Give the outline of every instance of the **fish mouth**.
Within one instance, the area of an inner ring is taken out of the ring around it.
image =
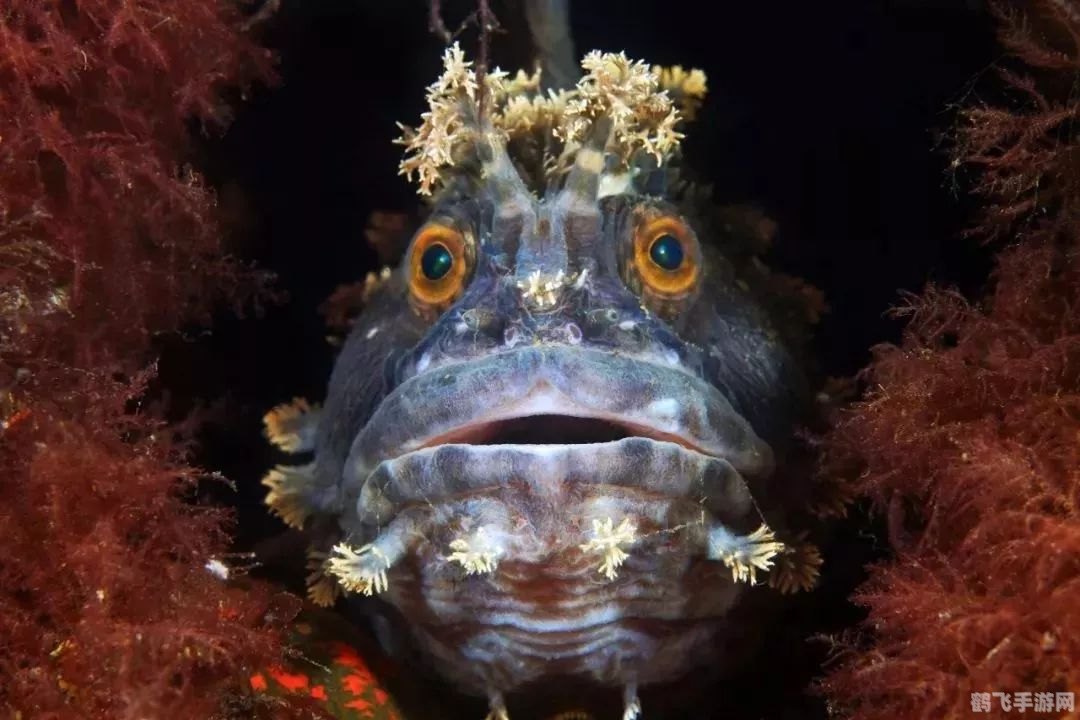
[[[614,442],[633,437],[673,443],[697,452],[703,452],[684,437],[620,418],[588,417],[548,413],[514,416],[466,425],[426,441],[419,449],[451,444],[464,444],[478,446],[504,445],[530,446],[595,445]]]
[[[639,578],[661,573],[676,585],[691,564],[713,558],[713,537],[746,537],[763,522],[754,494],[755,479],[772,471],[772,452],[717,388],[681,368],[593,349],[537,346],[429,369],[405,381],[386,397],[354,439],[339,486],[340,528],[348,536],[375,544],[387,569],[409,553],[418,559],[410,571],[402,570],[394,580],[403,603],[421,582],[446,618],[491,612],[505,601],[535,596],[540,576],[558,583],[572,598],[544,600],[546,604],[567,602],[594,587],[600,561],[590,543],[600,537],[607,544],[630,532],[634,548],[648,544],[656,556],[639,549],[627,569]],[[457,561],[468,572],[490,572],[496,557],[501,570],[482,595],[465,600],[446,579],[461,576]]]
[[[343,489],[353,497],[382,464],[450,446],[462,448],[479,458],[484,449],[517,448],[517,452],[550,455],[558,449],[581,456],[583,447],[611,449],[631,441],[661,446],[668,450],[722,461],[743,476],[769,475],[773,462],[771,450],[717,388],[681,368],[601,350],[555,346],[538,346],[511,350],[478,359],[431,368],[405,381],[385,398],[353,442],[343,473]]]

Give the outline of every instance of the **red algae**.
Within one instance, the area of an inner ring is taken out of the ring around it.
[[[1064,0],[998,8],[1003,43],[1011,55],[1001,75],[1007,92],[1001,106],[984,105],[963,110],[956,133],[956,167],[974,171],[974,192],[984,207],[970,231],[989,242],[1002,243],[988,295],[979,304],[934,286],[895,311],[909,320],[900,346],[880,346],[863,376],[868,393],[838,419],[824,445],[823,475],[854,478],[855,489],[885,511],[894,558],[875,567],[855,599],[870,611],[861,638],[847,645],[820,686],[837,715],[859,719],[967,717],[973,710],[972,693],[1063,693],[1080,691],[1080,477],[1080,179],[1080,143],[1072,130],[1080,113],[1073,82],[1080,65],[1080,8]],[[1039,717],[1074,717],[1056,703]],[[991,696],[991,715],[1006,713],[998,698]]]
[[[258,669],[281,661],[281,629],[298,610],[296,600],[249,582],[226,582],[206,566],[228,551],[230,518],[224,510],[196,505],[193,490],[204,474],[189,464],[190,450],[156,414],[139,402],[154,375],[153,336],[207,319],[216,302],[242,304],[257,296],[264,278],[226,256],[211,194],[184,159],[189,150],[189,121],[196,118],[206,128],[221,128],[230,119],[221,92],[271,77],[269,55],[242,34],[230,4],[216,0],[85,0],[53,3],[7,0],[0,11],[0,638],[0,707],[4,714],[32,718],[225,717],[242,704],[245,717],[284,716],[245,699]]]

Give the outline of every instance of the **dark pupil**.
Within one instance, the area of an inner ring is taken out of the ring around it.
[[[424,274],[429,280],[439,280],[447,274],[453,265],[453,258],[449,250],[443,244],[433,244],[425,250],[421,258],[421,267]]]
[[[653,243],[650,249],[650,257],[657,265],[666,270],[676,270],[683,262],[684,254],[682,246],[679,240],[670,234],[665,234],[658,237]]]

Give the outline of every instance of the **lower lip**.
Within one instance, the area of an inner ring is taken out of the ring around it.
[[[727,525],[737,526],[753,507],[746,480],[726,460],[701,454],[674,443],[636,437],[609,442],[572,445],[489,445],[445,444],[414,451],[380,464],[364,481],[356,508],[362,524],[379,524],[406,507],[420,503],[452,504],[466,497],[499,497],[510,503],[549,504],[556,508],[571,494],[632,493],[685,504],[688,513],[700,513],[702,506]]]

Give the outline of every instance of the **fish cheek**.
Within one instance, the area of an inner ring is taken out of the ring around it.
[[[382,399],[397,382],[396,373],[398,360],[420,341],[429,326],[410,309],[404,286],[399,277],[392,276],[373,292],[366,307],[358,316],[334,364],[328,386],[319,435],[319,462],[340,468],[355,435],[368,420]]]
[[[772,444],[789,435],[796,418],[806,402],[806,379],[767,313],[735,285],[706,286],[704,294],[690,313],[683,337],[688,342],[701,348],[704,379],[720,390],[763,439]]]

